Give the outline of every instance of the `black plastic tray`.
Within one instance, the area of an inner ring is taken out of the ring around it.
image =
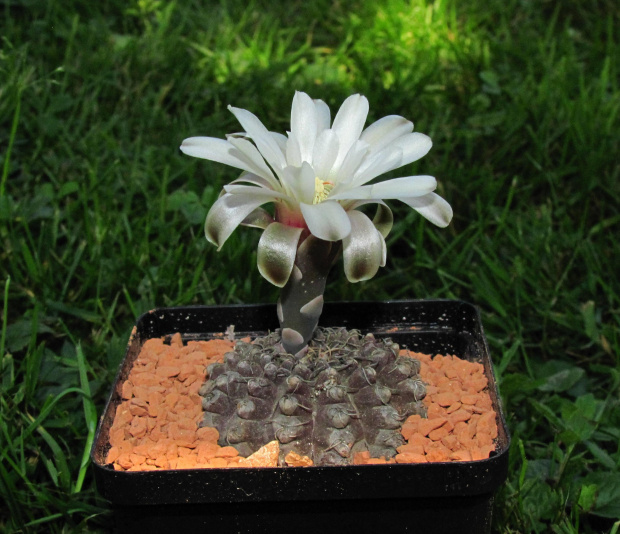
[[[510,439],[496,388],[488,348],[477,309],[468,303],[450,300],[359,302],[327,303],[319,323],[324,326],[343,326],[390,337],[402,347],[431,354],[451,354],[483,364],[490,386],[490,393],[498,419],[498,436],[496,450],[488,459],[469,462],[294,468],[255,468],[164,470],[143,472],[119,472],[104,464],[108,443],[108,434],[120,396],[120,390],[145,339],[181,333],[185,339],[207,339],[233,325],[238,336],[267,332],[278,328],[275,305],[204,306],[155,309],[138,319],[99,426],[91,454],[98,492],[112,503],[119,530],[128,532],[145,529],[162,532],[182,527],[215,528],[217,532],[309,531],[341,532],[343,528],[360,527],[363,532],[375,527],[387,531],[451,532],[456,527],[461,532],[489,532],[494,491],[506,480]]]

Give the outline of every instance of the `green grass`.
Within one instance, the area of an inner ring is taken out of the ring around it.
[[[618,278],[620,215],[620,119],[620,10],[613,0],[533,2],[523,0],[335,2],[225,2],[213,3],[143,0],[98,2],[2,0],[0,6],[0,271],[2,302],[0,435],[0,532],[61,532],[106,530],[111,522],[108,508],[96,495],[87,456],[95,426],[135,317],[154,306],[274,301],[277,291],[262,280],[254,265],[258,233],[241,228],[218,254],[204,239],[202,226],[206,212],[234,170],[182,156],[177,148],[183,138],[195,135],[223,136],[240,128],[225,107],[229,104],[254,110],[272,130],[286,131],[294,89],[303,90],[335,107],[349,94],[362,91],[370,100],[372,121],[388,114],[403,114],[434,139],[434,149],[407,171],[437,175],[441,194],[451,202],[456,218],[446,231],[433,227],[407,208],[393,203],[397,223],[389,239],[388,265],[369,283],[347,285],[340,266],[331,276],[326,293],[329,300],[445,297],[467,299],[481,308],[513,439],[508,482],[496,498],[495,527],[498,532],[618,532],[620,524],[620,289]]]

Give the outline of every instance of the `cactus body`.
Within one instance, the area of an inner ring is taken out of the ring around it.
[[[364,336],[354,330],[318,328],[306,351],[293,355],[284,350],[279,332],[257,339],[251,344],[238,341],[234,351],[227,353],[223,363],[211,365],[207,370],[209,379],[201,388],[205,413],[201,425],[217,428],[220,434],[219,445],[232,445],[245,457],[276,438],[280,443],[281,459],[290,451],[311,457],[315,465],[344,465],[352,463],[354,452],[369,450],[373,457],[391,458],[397,453],[396,448],[405,442],[399,431],[403,422],[411,414],[425,415],[422,400],[425,395],[425,387],[419,376],[419,362],[413,358],[399,356],[399,347],[388,339],[376,339],[371,334]]]

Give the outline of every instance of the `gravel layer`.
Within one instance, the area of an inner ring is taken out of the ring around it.
[[[219,437],[217,429],[197,426],[203,415],[199,390],[206,378],[205,370],[208,365],[222,360],[225,353],[231,350],[234,343],[224,339],[183,343],[180,334],[175,334],[168,345],[163,339],[151,339],[146,342],[121,390],[122,402],[118,405],[110,434],[110,447],[105,461],[117,470],[138,471],[171,469],[274,466],[277,462],[277,442],[268,444],[247,459],[240,457],[236,449],[229,446],[221,447],[216,443]],[[410,416],[404,423],[401,431],[407,442],[398,449],[398,454],[388,462],[383,458],[371,458],[368,452],[355,453],[354,464],[443,462],[487,459],[494,449],[498,428],[482,364],[462,360],[455,356],[431,356],[402,350],[400,355],[409,355],[421,361],[421,378],[428,384],[425,402],[429,418],[424,419],[417,415]],[[310,466],[309,458],[290,453],[286,458],[287,466]]]

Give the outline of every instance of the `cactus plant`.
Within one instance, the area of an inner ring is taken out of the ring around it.
[[[276,306],[281,329],[264,347],[263,353],[242,343],[227,358],[226,363],[209,371],[210,381],[205,387],[205,423],[218,427],[227,442],[248,453],[255,449],[258,442],[275,436],[282,444],[296,442],[301,434],[312,438],[296,445],[316,456],[321,449],[324,463],[346,463],[359,442],[365,441],[376,454],[391,456],[399,441],[392,429],[403,415],[420,411],[421,385],[409,368],[386,341],[372,340],[373,351],[381,352],[403,378],[397,382],[380,360],[369,365],[365,359],[367,338],[360,338],[358,333],[340,334],[320,332],[315,335],[323,306],[326,277],[341,253],[346,277],[351,283],[371,279],[386,262],[386,238],[392,227],[394,216],[384,200],[399,199],[440,228],[448,225],[453,215],[450,205],[433,191],[438,184],[433,176],[409,176],[368,184],[378,176],[420,159],[432,148],[430,137],[413,131],[413,124],[401,116],[386,116],[364,129],[369,105],[364,95],[351,95],[341,106],[332,123],[328,105],[297,91],[292,102],[291,129],[287,136],[269,131],[252,112],[228,106],[246,132],[221,138],[194,137],[184,140],[180,148],[185,154],[223,163],[242,170],[240,177],[224,187],[221,194],[208,213],[205,224],[206,238],[220,249],[239,224],[262,229],[257,258],[259,273],[282,290]],[[324,341],[342,336],[359,339],[362,344],[351,353],[350,347],[329,353],[339,356],[326,358]],[[358,209],[368,204],[378,205],[373,220]],[[340,388],[345,396],[333,403],[327,392]],[[303,395],[286,383],[297,375]],[[269,202],[275,204],[271,213],[261,207]],[[308,369],[302,373],[286,374],[294,368]],[[264,425],[265,418],[274,418],[272,426]],[[322,390],[328,382],[336,384],[330,389]],[[363,377],[369,384],[356,384]],[[380,423],[371,433],[370,424]],[[327,422],[321,431],[316,424]]]
[[[281,461],[289,451],[310,457],[316,465],[343,465],[351,463],[355,452],[368,449],[373,457],[392,458],[404,441],[399,431],[403,420],[413,414],[425,415],[422,400],[425,395],[425,387],[418,374],[420,363],[411,357],[399,355],[399,346],[388,339],[377,339],[371,334],[363,336],[356,330],[318,328],[303,356],[289,354],[283,349],[277,332],[257,339],[252,343],[237,342],[235,350],[226,354],[224,362],[212,364],[208,369],[209,380],[202,387],[204,415],[202,425],[217,428],[220,434],[219,445],[232,445],[245,457],[276,438],[280,443]]]

